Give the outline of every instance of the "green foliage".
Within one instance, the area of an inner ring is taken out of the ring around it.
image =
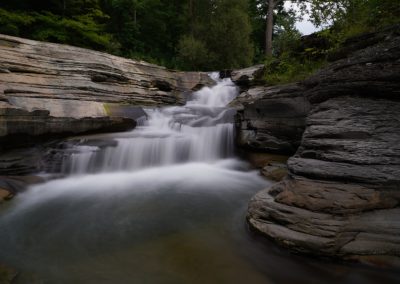
[[[247,0],[216,0],[214,1],[193,2],[187,12],[190,17],[190,28],[184,36],[180,39],[178,50],[179,61],[184,63],[184,69],[195,69],[202,68],[210,70],[214,70],[230,68],[238,68],[251,65],[253,57],[253,46],[250,39],[251,31],[251,27],[247,12]],[[190,51],[194,52],[193,56],[188,56]]]
[[[310,9],[311,19],[316,25],[329,25],[334,33],[337,41],[340,42],[344,41],[346,38],[367,32],[375,31],[389,25],[400,23],[400,6],[398,0],[325,0],[312,0]]]
[[[266,25],[266,21],[268,6],[268,0],[248,0],[248,14],[249,14],[252,32],[251,33],[251,40],[253,44],[254,50],[254,62],[257,63],[262,62],[265,58],[265,41]],[[285,1],[281,1],[277,3],[274,15],[274,24],[276,29],[280,29],[280,23],[279,22],[286,18],[291,18],[293,15],[285,11],[283,6]]]
[[[338,36],[343,39],[366,32],[376,31],[385,26],[400,23],[400,3],[396,0],[356,0],[348,5],[348,11],[344,17],[337,22],[336,30],[338,30]]]
[[[266,67],[265,80],[267,83],[272,85],[288,83],[303,80],[312,74],[327,63],[326,59],[333,45],[328,36],[330,34],[325,31],[316,34],[303,37],[301,35],[291,24],[287,25],[284,23],[276,35],[274,41],[274,57],[268,58],[264,62]]]
[[[196,39],[192,36],[183,36],[179,42],[178,49],[178,53],[181,67],[187,70],[204,70],[208,68],[208,63],[213,54],[209,52],[204,43]]]
[[[26,13],[12,13],[0,8],[0,33],[9,34],[9,35],[18,36],[22,36],[21,32],[20,34],[20,29],[25,29],[28,27],[35,21],[34,18]]]
[[[67,18],[55,15],[49,12],[38,13],[36,12],[13,12],[0,9],[0,33],[3,33],[16,36],[27,37],[38,40],[60,43],[67,43],[73,45],[101,50],[113,51],[111,43],[112,35],[102,32],[103,26],[97,23],[95,18],[100,16],[97,14],[91,14],[76,16],[73,18]]]
[[[287,53],[283,53],[279,58],[269,58],[265,61],[266,71],[265,80],[267,84],[274,85],[287,83],[299,81],[303,80],[325,65],[327,61],[323,60],[299,59],[294,57]]]
[[[143,60],[173,68],[189,70],[212,70],[245,67],[254,63],[264,62],[265,28],[268,1],[264,0],[39,0],[0,0],[0,33],[53,42],[69,44],[109,52],[117,55]],[[307,11],[316,25],[329,25],[330,29],[320,32],[319,36],[329,43],[328,46],[321,47],[303,44],[299,32],[294,28],[297,15],[283,9],[283,1],[279,1],[274,11],[274,55],[279,61],[279,68],[271,68],[281,79],[275,81],[288,81],[291,75],[306,73],[324,59],[329,51],[338,46],[349,37],[361,33],[378,29],[388,25],[400,22],[400,6],[397,0],[293,0],[302,5],[303,13]],[[303,66],[306,72],[298,71]],[[307,1],[312,6],[306,6]]]
[[[266,81],[270,84],[281,84],[301,80],[307,77],[326,64],[326,59],[328,55],[336,50],[347,38],[364,33],[378,30],[388,25],[395,24],[400,22],[400,6],[398,0],[337,0],[333,1],[319,0],[312,0],[309,12],[315,25],[325,25],[329,24],[331,27],[320,32],[314,36],[314,41],[317,45],[306,43],[311,37],[301,37],[293,27],[290,15],[278,17],[276,24],[274,43],[274,53],[275,57],[266,59],[265,63],[266,67]],[[303,9],[306,9],[305,1],[297,1],[303,3]]]

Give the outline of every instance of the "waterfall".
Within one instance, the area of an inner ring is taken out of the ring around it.
[[[210,162],[233,156],[234,131],[233,118],[235,111],[226,107],[238,94],[236,86],[228,79],[219,79],[216,72],[210,76],[216,81],[216,85],[211,87],[205,87],[194,93],[184,106],[165,107],[153,109],[149,108],[144,110],[148,118],[141,120],[138,127],[129,133],[113,136],[109,144],[105,146],[87,145],[87,140],[83,139],[70,150],[70,154],[66,156],[63,162],[63,172],[71,175],[101,172],[132,170],[137,170],[153,166],[168,165],[194,161]]]

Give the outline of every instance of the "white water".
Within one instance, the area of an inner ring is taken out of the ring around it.
[[[157,109],[146,109],[147,117],[136,129],[131,132],[112,138],[117,146],[103,148],[96,146],[88,146],[83,144],[75,146],[71,154],[66,157],[63,168],[65,173],[78,174],[127,170],[137,170],[152,166],[166,165],[194,161],[212,162],[224,158],[231,157],[233,153],[234,134],[233,121],[234,110],[225,108],[237,95],[237,89],[229,79],[217,80],[216,75],[211,76],[218,81],[214,87],[206,87],[194,93],[185,106],[166,107]]]

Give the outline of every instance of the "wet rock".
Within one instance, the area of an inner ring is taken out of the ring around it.
[[[12,194],[11,192],[5,189],[1,188],[0,189],[0,204],[4,201],[11,199],[13,195]]]
[[[34,110],[30,111],[5,103],[0,102],[0,150],[21,146],[31,145],[34,141],[41,140],[45,140],[50,137],[58,137],[85,133],[126,131],[135,127],[136,123],[134,120],[127,118],[104,116],[100,117],[83,117],[79,118],[67,117],[56,117],[50,116],[48,110]]]
[[[11,139],[10,136],[21,135],[25,137],[60,134],[72,134],[88,132],[121,131],[132,128],[133,124],[108,113],[107,105],[126,105],[141,106],[148,105],[183,104],[185,100],[183,93],[196,88],[200,85],[210,85],[214,83],[206,73],[194,72],[178,72],[144,62],[131,60],[95,51],[64,45],[41,42],[8,36],[0,34],[0,139],[5,138],[0,142],[9,141],[9,145],[20,139]]]
[[[244,69],[234,70],[230,72],[230,76],[233,82],[239,86],[242,87],[248,87],[254,85],[264,82],[263,76],[265,72],[265,67],[262,63],[258,65],[252,66]]]
[[[399,95],[400,85],[400,35],[395,31],[386,30],[371,37],[381,39],[352,45],[354,49],[346,54],[347,58],[336,61],[302,83],[303,96],[311,103],[300,145],[295,155],[288,160],[288,177],[271,187],[258,193],[249,204],[248,221],[254,229],[294,251],[316,255],[331,256],[382,266],[400,266],[400,225],[398,218],[400,211],[400,99]]]
[[[310,109],[310,104],[303,94],[303,88],[297,85],[289,85],[273,87],[254,87],[241,94],[232,104],[238,110],[236,119],[237,137],[237,144],[242,147],[258,151],[263,151],[271,153],[286,154],[294,154],[300,144],[301,138],[306,125],[306,117]]]
[[[15,149],[10,150],[0,153],[0,176],[7,176],[28,175],[32,173],[36,173],[40,171],[41,157],[44,152],[43,148],[39,147],[29,147],[31,148]]]
[[[152,80],[152,85],[156,88],[157,88],[162,91],[166,92],[170,92],[173,88],[169,82],[162,80],[154,80],[153,82]]]
[[[346,54],[345,58],[336,61],[307,79],[303,83],[307,90],[306,95],[312,104],[317,104],[338,96],[355,96],[368,97],[376,99],[381,99],[398,100],[399,96],[400,66],[399,60],[400,54],[400,37],[398,34],[399,26],[379,33],[375,33],[376,40],[369,41],[363,41],[363,35],[351,40],[359,43],[361,45],[354,44],[350,51]]]
[[[143,109],[143,108],[135,106],[130,105],[110,104],[106,104],[105,107],[108,115],[112,117],[119,117],[128,118],[136,120],[147,116]]]
[[[399,264],[399,238],[398,233],[400,229],[399,224],[396,220],[400,212],[399,208],[371,211],[360,214],[338,215],[309,210],[279,202],[274,197],[277,193],[285,191],[285,184],[279,183],[271,188],[260,192],[250,201],[248,220],[252,227],[286,247],[294,251],[304,253],[311,253],[315,255],[340,257],[355,260],[375,256],[380,259],[381,265],[390,266]]]
[[[281,164],[286,165],[286,163],[289,157],[284,155],[280,155],[262,152],[245,151],[241,151],[240,156],[244,159],[250,162],[250,164],[256,168],[261,170],[263,168],[271,164]]]
[[[12,199],[15,195],[19,193],[24,191],[29,185],[40,183],[44,181],[44,179],[38,176],[0,176],[0,202]]]
[[[286,176],[288,172],[286,164],[276,163],[270,163],[263,167],[262,171],[261,169],[261,174],[269,179],[270,179],[274,181],[280,181]]]
[[[225,78],[231,78],[232,72],[232,70],[226,69],[224,70],[219,71],[219,74],[220,78],[224,79]]]

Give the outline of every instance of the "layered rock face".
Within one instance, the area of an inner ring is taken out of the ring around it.
[[[237,138],[237,142],[239,146],[252,150],[289,155],[294,153],[300,144],[301,138],[305,128],[306,116],[310,109],[310,104],[303,94],[303,87],[294,84],[285,86],[271,87],[257,86],[242,92],[233,104],[238,110],[236,119],[238,132]]]
[[[182,104],[186,98],[184,93],[212,83],[207,74],[196,72],[175,72],[162,67],[146,63],[126,59],[94,51],[70,46],[47,43],[0,35],[0,136],[4,145],[12,135],[27,135],[34,136],[46,134],[65,133],[73,134],[90,131],[103,131],[128,129],[134,127],[134,123],[121,118],[121,112],[119,106],[133,105],[138,106],[168,104]],[[134,119],[132,115],[122,115]]]
[[[400,95],[400,36],[395,27],[380,33],[365,35],[359,39],[361,43],[357,45],[357,40],[350,41],[341,54],[342,59],[336,61],[298,86],[305,99],[310,102],[311,109],[307,115],[306,126],[300,145],[296,153],[288,162],[289,173],[285,180],[258,193],[250,202],[247,220],[254,229],[295,251],[325,256],[332,256],[375,264],[400,266]],[[249,109],[255,108],[259,100],[255,99]]]

